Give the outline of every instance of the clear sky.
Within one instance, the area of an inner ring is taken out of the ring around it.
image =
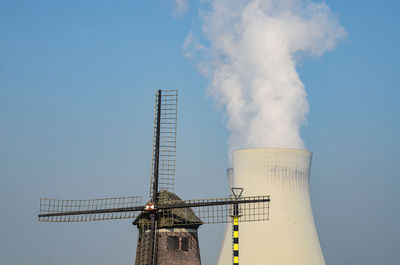
[[[0,0],[0,264],[80,265],[133,264],[138,233],[128,220],[107,221],[94,223],[60,224],[38,223],[36,219],[40,197],[72,199],[142,195],[147,199],[149,187],[154,91],[159,88],[179,89],[176,192],[184,199],[226,196],[228,191],[225,170],[228,164],[227,131],[224,126],[222,115],[205,92],[208,82],[197,70],[196,62],[185,57],[182,48],[185,37],[191,29],[199,28],[198,1],[189,1],[189,11],[175,18],[173,0],[135,1],[131,0],[43,1]],[[336,49],[318,58],[305,58],[298,67],[301,79],[306,86],[310,108],[308,123],[302,130],[302,136],[308,149],[314,152],[311,179],[311,195],[315,220],[327,264],[398,265],[400,244],[399,154],[400,146],[400,52],[400,2],[395,0],[367,1],[345,0],[326,0],[349,35]],[[216,264],[224,226],[208,225],[200,229],[201,256],[204,265]]]

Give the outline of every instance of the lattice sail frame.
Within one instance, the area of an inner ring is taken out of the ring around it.
[[[173,201],[163,202],[163,205],[159,205],[159,209],[169,204],[176,205],[181,204],[194,205],[198,204],[200,206],[191,206],[190,208],[175,208],[171,210],[162,210],[160,219],[162,220],[163,225],[176,226],[184,225],[228,223],[232,222],[233,209],[234,203],[232,203],[233,197],[228,198],[208,199]],[[250,196],[248,197],[242,197],[236,200],[239,208],[239,216],[240,214],[239,222],[243,222],[262,221],[269,220],[269,196]],[[194,214],[200,219],[197,221],[189,217]],[[260,202],[249,202],[252,200],[265,200]],[[214,203],[226,203],[228,204],[210,205]],[[174,209],[179,209],[178,213]]]
[[[151,243],[150,236],[151,238],[150,226],[144,226],[138,229],[139,231],[137,246],[139,246],[137,248],[135,260],[135,264],[144,265],[153,264],[157,264],[158,249],[159,231],[158,233],[157,222],[156,225],[155,231],[153,236],[154,248],[152,252],[150,250],[152,246],[151,247],[150,241]]]
[[[117,209],[142,206],[142,196],[135,196],[131,197],[106,198],[100,199],[78,200],[65,200],[41,198],[40,201],[40,213],[37,221],[46,222],[84,222],[106,220],[117,219],[134,218],[138,215],[139,211],[113,211]],[[61,214],[63,213],[66,215],[54,216],[42,216],[40,215],[53,214]],[[86,213],[89,211],[105,211],[101,213]],[[68,213],[75,212],[81,212],[81,214],[68,215]]]
[[[178,90],[161,90],[160,134],[159,159],[158,190],[166,190],[174,193],[175,170],[176,164],[176,142],[177,120],[177,106]],[[154,168],[156,149],[157,120],[159,95],[159,90],[156,91],[155,103],[153,133],[152,163],[151,173],[150,198],[152,198],[154,178]]]

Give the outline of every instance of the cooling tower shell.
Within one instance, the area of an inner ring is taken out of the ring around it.
[[[240,264],[263,265],[326,265],[321,249],[312,214],[309,189],[310,171],[312,153],[306,150],[282,149],[246,149],[233,152],[233,162],[234,186],[244,188],[243,196],[266,195],[271,195],[269,220],[260,222],[240,223],[239,230],[239,256]],[[232,233],[225,233],[218,265],[232,265]]]

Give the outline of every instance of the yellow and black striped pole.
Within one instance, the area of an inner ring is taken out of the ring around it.
[[[232,211],[233,226],[233,265],[239,265],[239,219],[241,215],[240,216],[239,209],[239,205],[237,204],[233,204],[233,213]],[[241,188],[232,188],[232,192],[235,197],[236,200],[240,198],[243,191],[243,189]]]
[[[239,263],[239,216],[233,216],[233,265],[238,265]],[[237,206],[239,205],[235,205],[233,206]]]

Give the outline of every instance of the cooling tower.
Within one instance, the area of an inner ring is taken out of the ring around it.
[[[239,223],[239,264],[264,265],[325,265],[324,259],[315,227],[311,208],[309,188],[309,181],[312,153],[305,150],[281,149],[247,149],[233,152],[233,185],[244,189],[243,196],[266,195],[271,195],[269,215],[269,220],[259,222]],[[232,265],[232,234],[226,232],[223,242],[218,265]],[[229,223],[227,229],[232,229]]]

